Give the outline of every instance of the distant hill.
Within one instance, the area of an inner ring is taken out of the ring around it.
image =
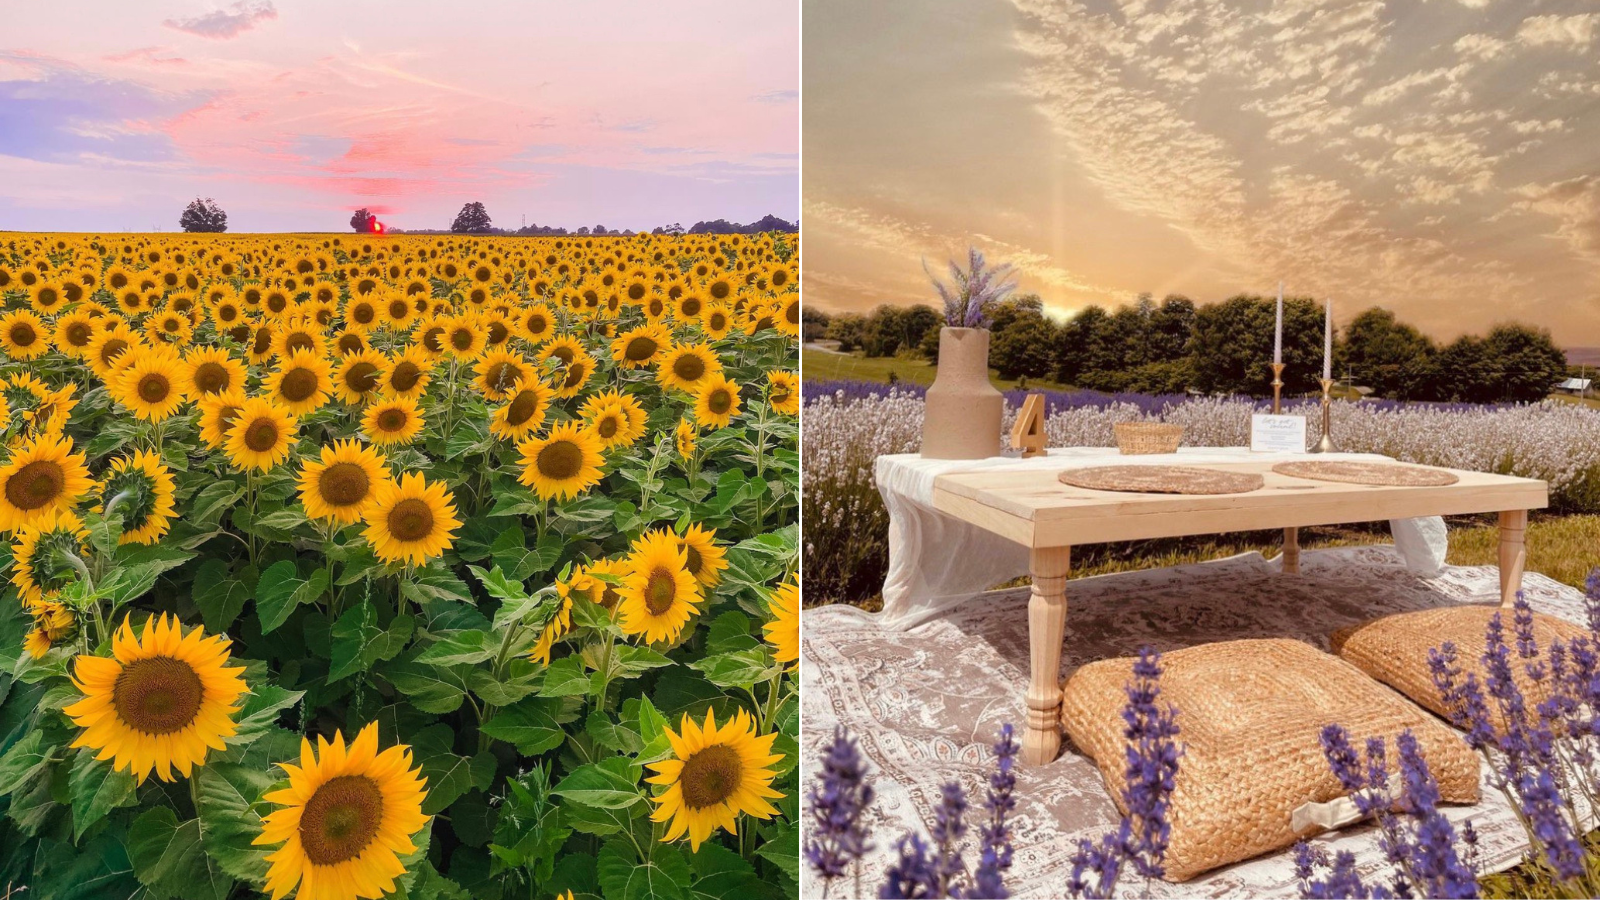
[[[1569,348],[1564,351],[1569,365],[1578,366],[1600,366],[1600,347],[1582,347],[1578,348]]]

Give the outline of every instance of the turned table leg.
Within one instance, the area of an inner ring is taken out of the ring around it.
[[[1031,672],[1027,696],[1027,723],[1022,742],[1022,761],[1028,765],[1040,765],[1055,760],[1061,741],[1059,714],[1061,699],[1060,664],[1067,610],[1066,583],[1070,566],[1070,547],[1032,548],[1030,555],[1032,590],[1029,606],[1030,664]]]
[[[1498,557],[1502,607],[1509,607],[1515,603],[1517,593],[1520,589],[1526,562],[1525,535],[1528,518],[1527,510],[1503,511],[1499,515],[1499,549]]]
[[[1295,527],[1284,528],[1281,557],[1282,565],[1282,572],[1286,574],[1298,574],[1300,569],[1300,550],[1298,533],[1299,529]]]

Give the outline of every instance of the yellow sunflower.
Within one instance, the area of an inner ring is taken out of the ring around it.
[[[697,445],[698,430],[693,421],[686,417],[680,420],[675,430],[675,447],[680,456],[687,458],[695,452]]]
[[[68,313],[56,321],[52,340],[57,350],[70,357],[78,359],[86,358],[91,343],[97,331],[96,317],[80,308]]]
[[[76,620],[70,609],[60,602],[48,600],[30,604],[28,611],[35,625],[24,638],[24,648],[33,659],[40,659],[48,653],[53,644],[68,637],[75,627]]]
[[[82,453],[73,454],[71,439],[45,433],[23,441],[0,470],[0,531],[11,532],[53,513],[70,512],[77,502],[93,485]]]
[[[176,352],[167,346],[147,346],[130,350],[123,366],[116,371],[116,380],[108,385],[112,396],[138,418],[154,422],[164,421],[176,412],[183,403],[184,393],[180,381],[183,369],[182,362]]]
[[[513,441],[520,440],[539,428],[544,422],[550,404],[551,390],[540,381],[534,379],[517,384],[508,402],[494,411],[489,422],[489,431],[495,436]]]
[[[626,562],[627,570],[618,605],[623,633],[631,635],[642,635],[647,643],[676,640],[702,600],[700,585],[687,570],[687,555],[674,536],[666,531],[650,532],[636,540]]]
[[[594,428],[606,444],[606,448],[631,444],[645,433],[647,416],[638,399],[630,393],[625,394],[615,388],[587,397],[581,409],[581,417]],[[599,425],[603,413],[609,412],[621,414],[617,421],[621,429],[614,434]]]
[[[100,504],[95,511],[106,514],[108,504],[115,503],[114,509],[122,514],[124,525],[119,544],[153,544],[166,534],[175,515],[175,482],[171,471],[154,452],[139,449],[130,456],[119,457],[112,461],[99,486]]]
[[[716,531],[695,523],[690,525],[678,540],[686,554],[686,568],[702,586],[709,589],[720,583],[721,572],[728,567],[724,549],[716,544]]]
[[[0,317],[0,346],[10,358],[18,360],[30,360],[38,357],[49,351],[51,332],[43,320],[30,309],[17,309]]]
[[[724,304],[715,303],[707,306],[702,316],[701,321],[706,332],[714,339],[720,339],[724,337],[731,331],[737,330],[735,316],[731,308]]]
[[[548,666],[555,641],[570,631],[574,596],[583,594],[581,588],[573,583],[578,576],[564,581],[558,581],[557,588],[560,603],[555,614],[545,626],[529,651],[529,656]]]
[[[420,564],[440,555],[451,546],[454,531],[461,523],[456,517],[450,493],[441,482],[428,483],[420,472],[405,473],[398,482],[389,482],[379,486],[376,497],[363,516],[367,526],[363,533],[378,559],[387,563],[402,562]]]
[[[676,841],[687,833],[693,852],[720,827],[736,835],[738,815],[745,814],[769,820],[778,810],[767,801],[785,796],[770,787],[777,774],[770,768],[784,758],[771,749],[777,733],[757,736],[755,722],[744,709],[719,728],[712,710],[708,709],[703,726],[684,714],[678,731],[666,730],[674,757],[647,765],[656,773],[645,780],[667,789],[650,799],[657,805],[651,816],[652,821],[669,823],[662,842]]]
[[[374,445],[384,447],[411,443],[422,430],[425,424],[424,415],[415,399],[406,397],[380,397],[368,406],[362,417],[362,431]]]
[[[459,360],[466,361],[475,359],[483,352],[485,344],[485,335],[478,322],[478,318],[474,313],[463,313],[448,320],[442,342],[445,352]]]
[[[705,382],[709,375],[722,373],[722,365],[716,354],[708,347],[696,344],[676,346],[665,354],[657,371],[657,379],[665,387],[693,393]]]
[[[587,352],[581,352],[557,371],[555,378],[555,397],[564,399],[575,396],[582,391],[595,370],[595,362]]]
[[[331,521],[341,525],[350,525],[361,519],[364,512],[374,502],[379,487],[391,478],[385,457],[370,447],[364,446],[352,439],[346,439],[322,448],[320,461],[309,461],[304,464],[299,480],[300,496],[307,515],[310,519]]]
[[[201,440],[212,450],[222,449],[226,445],[228,431],[243,408],[246,398],[241,390],[231,389],[222,393],[213,395],[203,395],[199,402],[201,412],[199,425]]]
[[[666,349],[670,342],[670,335],[665,327],[653,324],[632,329],[624,332],[612,342],[612,354],[619,368],[637,369],[649,367]]]
[[[183,357],[183,368],[180,381],[188,398],[199,402],[203,397],[244,389],[248,375],[247,367],[243,361],[233,356],[223,347],[194,348]]]
[[[528,439],[519,445],[523,469],[519,482],[531,488],[542,499],[566,500],[589,489],[600,481],[602,474],[600,467],[603,463],[600,440],[591,431],[577,423],[568,421],[553,427],[545,437]]]
[[[175,781],[174,768],[185,777],[204,762],[210,750],[224,750],[224,740],[238,729],[233,719],[246,688],[242,667],[228,667],[231,644],[225,635],[206,637],[200,627],[184,634],[176,618],[165,615],[149,620],[138,638],[125,618],[114,638],[111,658],[81,654],[74,659],[74,684],[86,697],[63,710],[83,731],[71,745],[98,751],[97,759],[111,760],[114,768],[132,773],[141,785],[153,770],[162,781]]]
[[[329,363],[318,351],[296,351],[283,360],[263,384],[265,394],[290,413],[300,416],[325,406],[333,386]]]
[[[83,556],[85,543],[89,536],[80,519],[72,512],[49,513],[18,529],[12,551],[15,568],[12,581],[25,605],[31,606],[55,597],[64,586],[79,577],[66,554]]]
[[[417,398],[423,393],[432,377],[431,372],[434,365],[433,357],[419,345],[410,345],[390,358],[383,374],[382,393],[387,396],[397,398]]]
[[[526,308],[517,314],[515,322],[523,338],[536,346],[541,344],[553,336],[556,325],[555,315],[545,304],[539,303]]]
[[[347,404],[360,405],[369,401],[377,395],[384,382],[384,368],[388,363],[387,357],[375,350],[364,349],[343,355],[334,371],[332,381],[334,394]]]
[[[379,753],[377,723],[370,723],[347,745],[338,731],[331,742],[319,736],[316,754],[309,739],[303,738],[299,764],[280,763],[288,777],[289,787],[265,794],[263,799],[282,807],[264,816],[262,833],[252,841],[256,845],[283,845],[265,857],[270,864],[265,885],[274,900],[281,900],[297,887],[300,900],[376,900],[395,890],[397,878],[406,872],[400,858],[416,851],[412,839],[429,821],[420,809],[426,796],[425,782],[408,746],[397,744]]]
[[[799,587],[792,581],[786,581],[771,593],[769,600],[769,609],[773,616],[772,620],[762,626],[767,642],[772,646],[776,661],[780,663],[791,663],[791,670],[797,667],[799,632]]]
[[[694,411],[696,420],[701,427],[718,428],[727,426],[740,409],[739,386],[719,372],[708,376],[695,393]]]
[[[496,346],[480,357],[475,366],[475,386],[489,401],[501,401],[509,398],[519,383],[534,380],[537,373],[532,364],[520,354]]]
[[[268,399],[258,397],[245,400],[228,430],[224,447],[231,463],[237,468],[267,471],[286,459],[297,438],[298,423],[290,413]]]
[[[799,379],[795,373],[783,370],[771,370],[766,373],[767,384],[767,398],[770,408],[781,415],[798,415],[800,408],[800,390]]]

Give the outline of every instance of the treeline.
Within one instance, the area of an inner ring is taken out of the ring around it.
[[[389,228],[389,234],[430,234],[465,233],[499,236],[632,236],[637,232],[627,229],[611,229],[603,225],[583,226],[570,230],[565,227],[531,224],[512,229],[494,227],[486,216],[459,227],[453,226],[448,230]],[[756,221],[746,224],[733,223],[723,219],[697,222],[687,228],[679,223],[651,228],[649,233],[657,235],[701,234],[757,234],[771,232],[796,233],[799,225],[769,214]],[[456,224],[462,224],[459,215]]]
[[[991,325],[991,364],[1005,379],[1042,379],[1105,392],[1178,393],[1187,391],[1264,396],[1270,393],[1275,304],[1271,298],[1241,295],[1207,306],[1175,294],[1158,303],[1146,294],[1133,304],[1110,311],[1092,305],[1062,324],[1047,316],[1037,295],[1021,295],[1004,302]],[[1401,400],[1455,402],[1530,402],[1544,399],[1569,372],[1565,357],[1546,330],[1516,323],[1498,325],[1482,336],[1466,335],[1442,346],[1384,308],[1368,308],[1336,333],[1333,377],[1342,383],[1370,388],[1376,396]],[[884,305],[869,314],[828,314],[809,308],[804,311],[804,340],[832,339],[845,351],[861,350],[868,356],[912,355],[936,360],[942,315],[927,305],[901,307]],[[1302,394],[1319,390],[1323,351],[1323,306],[1310,298],[1286,298],[1284,321],[1285,393]]]

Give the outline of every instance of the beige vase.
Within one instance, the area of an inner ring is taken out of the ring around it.
[[[927,390],[921,455],[925,458],[944,459],[977,459],[1000,455],[1004,397],[989,381],[988,357],[990,333],[987,329],[942,327],[940,333],[939,357],[935,383]]]

